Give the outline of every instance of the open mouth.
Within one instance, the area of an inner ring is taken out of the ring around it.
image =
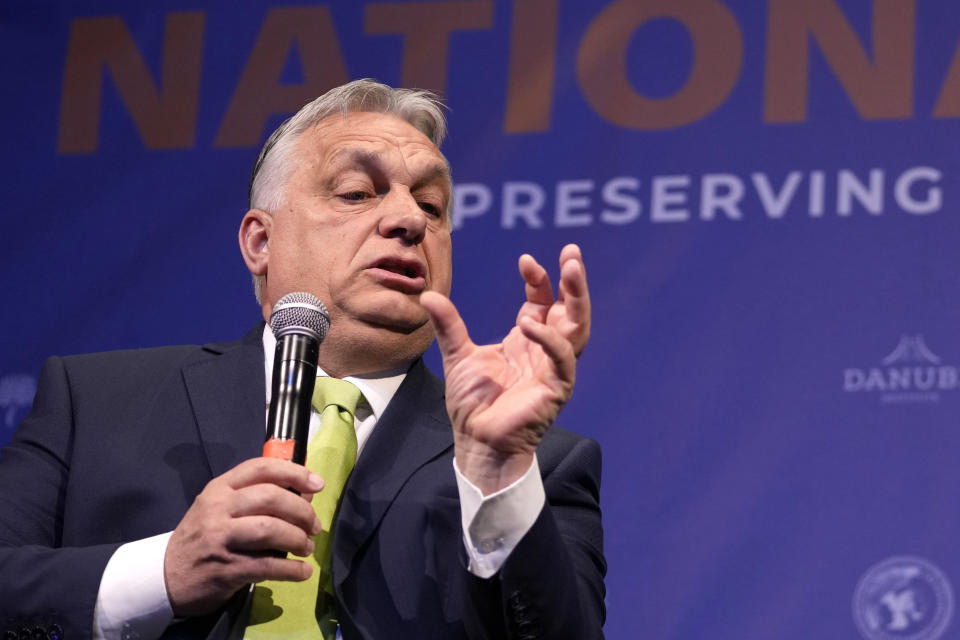
[[[379,268],[402,275],[409,278],[414,278],[418,276],[417,270],[411,267],[407,266],[386,263],[378,266]]]
[[[382,259],[372,264],[369,268],[372,275],[384,286],[409,294],[420,294],[426,287],[425,268],[419,260],[390,257]]]
[[[424,271],[421,265],[416,261],[397,259],[386,259],[376,263],[374,267],[412,279],[424,276]]]

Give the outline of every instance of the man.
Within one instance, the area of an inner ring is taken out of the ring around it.
[[[336,620],[344,638],[599,638],[604,615],[602,539],[598,504],[599,452],[596,444],[550,425],[573,390],[576,358],[589,337],[590,305],[582,257],[573,244],[560,252],[561,278],[556,301],[544,269],[528,255],[518,261],[527,299],[501,345],[475,346],[451,301],[450,172],[438,148],[445,131],[439,103],[429,94],[358,81],[333,90],[308,105],[270,137],[256,164],[251,184],[251,208],[240,223],[239,242],[266,319],[282,295],[302,290],[320,297],[330,312],[331,328],[317,359],[322,374],[351,381],[363,393],[354,418],[360,455],[343,492],[335,525],[331,566]],[[323,479],[294,463],[257,457],[263,441],[264,391],[273,356],[273,336],[262,324],[237,343],[51,358],[43,370],[34,407],[0,460],[0,630],[66,637],[250,637],[260,623],[248,584],[305,581],[315,572],[301,557],[310,555],[322,526],[309,500],[324,489]],[[443,358],[446,386],[427,371],[419,358],[436,336]]]

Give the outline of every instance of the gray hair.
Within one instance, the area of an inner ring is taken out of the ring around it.
[[[360,79],[334,88],[305,105],[294,115],[285,121],[273,132],[264,145],[253,167],[248,192],[250,208],[259,209],[271,214],[281,207],[284,195],[284,188],[294,168],[293,153],[296,141],[301,134],[325,118],[339,113],[343,117],[352,112],[373,112],[393,115],[407,122],[426,136],[439,148],[446,135],[447,129],[442,100],[431,91],[419,89],[393,88],[370,79]],[[254,292],[258,303],[262,303],[263,276],[253,275]]]

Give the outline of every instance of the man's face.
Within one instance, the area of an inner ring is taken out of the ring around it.
[[[312,292],[327,305],[332,322],[328,341],[338,341],[341,348],[382,350],[387,354],[384,367],[396,365],[390,353],[405,360],[424,352],[434,337],[427,313],[419,303],[419,294],[428,289],[449,295],[451,280],[451,243],[448,210],[451,194],[450,176],[445,159],[429,139],[405,121],[389,115],[361,112],[327,117],[297,139],[292,160],[295,166],[286,184],[283,205],[273,214],[264,300],[271,308],[281,296],[294,291]]]

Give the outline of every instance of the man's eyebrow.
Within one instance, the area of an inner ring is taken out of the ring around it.
[[[438,179],[440,179],[449,184],[451,182],[451,178],[449,166],[445,163],[434,163],[425,170],[418,178],[413,186],[414,188],[434,182]]]
[[[337,150],[328,159],[328,164],[339,166],[358,166],[369,169],[373,168],[379,169],[381,165],[379,152],[375,152],[359,149],[346,148]]]

